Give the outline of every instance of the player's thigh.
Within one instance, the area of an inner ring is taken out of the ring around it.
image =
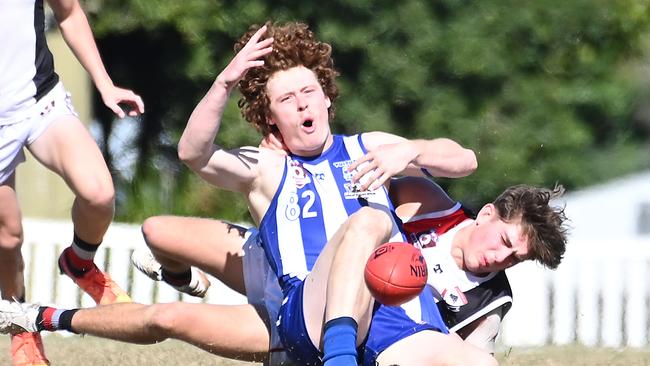
[[[210,351],[224,356],[253,358],[254,355],[265,354],[269,352],[269,333],[262,314],[252,305],[225,305],[203,304],[174,303],[154,305],[154,307],[158,307],[153,315],[161,325],[178,338]]]
[[[6,181],[0,184],[0,250],[19,250],[22,243],[23,233],[21,219],[21,213],[15,188],[15,174],[12,174]]]
[[[239,226],[218,220],[192,217],[168,216],[155,216],[145,220],[142,225],[142,230],[147,243],[155,253],[198,267],[216,277],[233,289],[243,292],[244,287],[242,258],[245,229]]]
[[[383,237],[383,231],[390,233],[390,222],[385,213],[369,208],[362,208],[347,219],[325,246],[318,257],[310,273],[305,280],[303,309],[308,332],[314,344],[319,344],[327,294],[329,276],[334,259],[341,243],[351,238],[362,240],[377,241],[376,235]],[[372,306],[359,310],[363,314],[356,314],[359,321],[359,338],[363,339],[366,335],[371,316]],[[377,229],[383,227],[379,225],[373,230],[373,224],[384,223],[385,230]],[[353,265],[364,266],[366,258],[362,261]]]
[[[58,117],[27,147],[39,162],[62,177],[76,196],[89,200],[95,200],[98,195],[106,196],[107,200],[112,198],[114,194],[112,179],[98,146],[84,125],[75,115],[69,114]]]
[[[377,365],[381,366],[398,365],[438,365],[443,366],[460,365],[491,366],[498,365],[497,361],[488,353],[463,341],[456,335],[443,334],[432,330],[426,330],[414,334],[395,343],[382,352],[377,358]]]

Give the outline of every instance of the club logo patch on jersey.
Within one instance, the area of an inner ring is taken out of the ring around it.
[[[459,287],[455,287],[447,288],[442,291],[441,295],[448,309],[453,312],[457,312],[460,311],[460,307],[469,303],[466,297]]]
[[[294,161],[290,161],[290,169],[289,173],[290,177],[295,181],[296,187],[300,189],[311,182],[310,178],[306,171],[300,162]]]
[[[422,232],[409,234],[411,240],[414,245],[420,249],[434,247],[438,244],[439,237],[435,230],[429,230]]]

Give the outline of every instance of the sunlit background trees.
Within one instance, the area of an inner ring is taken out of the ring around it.
[[[558,182],[573,190],[650,167],[650,105],[648,60],[650,56],[650,0],[578,0],[502,1],[416,0],[391,1],[363,0],[297,1],[122,0],[118,1],[90,0],[83,2],[92,23],[104,61],[116,83],[140,92],[147,105],[147,112],[139,121],[115,121],[97,98],[95,109],[103,147],[118,189],[118,220],[140,222],[147,216],[164,213],[216,217],[247,222],[246,204],[239,196],[210,187],[185,168],[176,158],[176,145],[192,109],[233,54],[233,42],[252,24],[274,21],[303,20],[333,47],[341,90],[333,130],[341,134],[380,129],[413,138],[447,136],[478,152],[479,170],[468,178],[440,181],[457,198],[476,206],[491,199],[508,185],[522,183],[551,186]],[[240,117],[234,94],[217,139],[225,147],[259,143],[260,136]]]

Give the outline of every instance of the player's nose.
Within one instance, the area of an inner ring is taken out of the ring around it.
[[[306,109],[308,105],[307,98],[300,95],[299,94],[296,98],[296,99],[298,110],[302,111]]]

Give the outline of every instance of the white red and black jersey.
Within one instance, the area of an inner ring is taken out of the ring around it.
[[[458,202],[453,207],[447,210],[416,216],[403,224],[403,228],[410,242],[422,249],[429,270],[428,283],[432,288],[438,307],[443,318],[450,331],[454,332],[495,309],[502,307],[503,316],[509,310],[512,304],[512,291],[504,271],[494,272],[481,276],[474,275],[459,268],[451,255],[451,244],[455,233],[463,227],[472,223],[470,216]]]
[[[21,112],[33,105],[56,85],[58,81],[58,77],[54,70],[53,57],[47,46],[45,36],[45,22],[43,0],[1,0],[0,5],[0,126],[15,123],[23,118]]]

